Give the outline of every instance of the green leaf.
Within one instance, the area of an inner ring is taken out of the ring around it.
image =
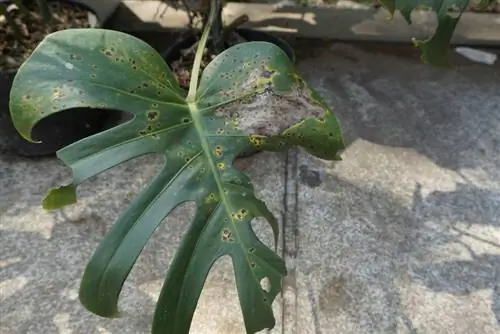
[[[485,10],[488,7],[493,4],[499,0],[480,0],[478,4],[475,6],[476,10],[481,11]]]
[[[214,59],[202,75],[195,101],[189,103],[163,59],[148,45],[136,38],[119,32],[99,29],[76,29],[53,33],[44,39],[16,75],[11,92],[10,109],[15,126],[25,138],[30,138],[31,130],[37,122],[50,114],[77,107],[94,107],[119,110],[132,114],[134,118],[126,123],[75,143],[59,151],[57,156],[72,168],[73,182],[71,186],[50,191],[45,201],[51,207],[69,203],[60,200],[72,189],[87,179],[132,158],[151,153],[161,153],[165,159],[163,167],[146,188],[120,216],[94,254],[85,270],[80,289],[80,300],[87,309],[101,316],[114,317],[119,315],[117,304],[123,284],[141,251],[156,228],[170,212],[183,203],[195,201],[197,209],[167,274],[157,305],[152,329],[153,333],[188,333],[194,312],[206,278],[215,261],[226,254],[232,259],[244,322],[248,334],[275,326],[271,305],[281,288],[281,280],[286,274],[285,264],[277,254],[258,239],[251,227],[251,220],[262,217],[271,225],[276,243],[279,234],[277,220],[262,201],[257,198],[248,176],[232,166],[233,161],[242,154],[258,150],[283,150],[297,145],[322,158],[339,160],[339,151],[344,147],[337,119],[321,100],[295,72],[289,60],[281,49],[269,43],[257,42],[241,44],[227,50]],[[261,280],[268,278],[271,289],[263,290]]]
[[[449,66],[448,52],[451,39],[462,14],[469,4],[469,0],[381,0],[381,4],[393,15],[397,9],[399,10],[407,22],[411,25],[411,12],[415,9],[419,9],[428,8],[435,12],[437,16],[438,25],[435,33],[426,40],[421,41],[413,39],[414,45],[420,49],[423,62],[438,66]],[[485,4],[490,3],[495,0],[483,0],[481,6]],[[451,12],[450,9],[455,9],[455,12]]]
[[[68,205],[75,204],[77,201],[76,191],[76,187],[72,185],[67,186],[63,186],[50,190],[48,196],[43,200],[42,205],[44,209],[49,210],[56,210]]]

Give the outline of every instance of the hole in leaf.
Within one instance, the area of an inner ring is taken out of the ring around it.
[[[265,277],[260,280],[260,282],[261,288],[268,293],[271,291],[271,283],[268,277]]]

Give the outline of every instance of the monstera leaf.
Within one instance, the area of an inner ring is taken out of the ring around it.
[[[57,156],[72,168],[73,183],[51,190],[44,201],[45,209],[55,209],[75,202],[77,185],[89,178],[130,159],[150,153],[160,153],[166,158],[162,169],[130,206],[117,220],[91,259],[84,273],[80,290],[80,299],[84,306],[96,314],[107,317],[118,316],[117,303],[122,286],[141,251],[156,228],[173,209],[185,202],[196,202],[197,209],[167,274],[157,305],[153,326],[153,333],[188,333],[199,296],[209,271],[216,260],[225,254],[231,256],[246,330],[250,334],[275,325],[271,305],[281,287],[281,280],[286,274],[285,264],[280,257],[257,238],[251,226],[251,220],[262,216],[269,222],[276,240],[279,232],[276,220],[263,202],[257,198],[249,178],[233,166],[233,162],[239,155],[258,150],[283,150],[298,144],[322,159],[338,159],[339,152],[344,146],[336,118],[320,99],[295,72],[288,58],[280,48],[265,42],[253,42],[236,45],[216,57],[203,72],[195,95],[192,99],[178,85],[171,71],[160,56],[147,44],[131,36],[116,31],[97,29],[76,29],[57,32],[47,36],[17,73],[12,87],[10,105],[12,118],[17,129],[27,140],[35,124],[48,115],[76,107],[91,107],[124,111],[134,116],[130,121],[75,143],[59,151]],[[263,279],[271,284],[265,290],[261,285]]]
[[[471,0],[380,0],[381,4],[393,15],[396,10],[399,10],[407,22],[411,25],[411,13],[414,9],[421,8],[428,8],[436,12],[438,25],[434,35],[423,41],[414,40],[414,45],[420,49],[423,62],[440,66],[445,66],[449,65],[448,52],[449,45],[454,31],[458,23],[463,12],[469,4]],[[481,0],[477,7],[484,8],[492,4],[495,0]]]

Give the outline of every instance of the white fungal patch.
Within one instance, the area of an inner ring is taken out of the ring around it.
[[[74,65],[68,62],[66,62],[65,65],[66,68],[70,70],[72,70],[74,67]]]
[[[320,117],[325,111],[322,107],[315,103],[305,90],[299,87],[295,87],[291,93],[287,95],[281,96],[276,95],[270,88],[262,93],[256,94],[248,99],[229,104],[219,108],[216,111],[215,116],[233,118],[238,125],[240,130],[250,134],[263,135],[278,135],[291,126],[300,122],[309,117]]]

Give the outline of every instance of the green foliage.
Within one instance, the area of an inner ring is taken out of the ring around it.
[[[415,46],[420,49],[423,62],[439,66],[445,66],[449,65],[448,50],[453,33],[460,19],[462,14],[469,5],[470,0],[380,0],[381,4],[393,15],[396,10],[400,11],[407,22],[411,25],[411,14],[414,9],[427,8],[435,12],[437,16],[438,25],[434,35],[423,41],[413,40]],[[494,3],[497,0],[481,0],[478,6],[480,8],[484,8]]]
[[[216,57],[202,73],[200,84],[193,99],[187,99],[164,60],[147,44],[124,33],[100,29],[76,29],[57,32],[47,36],[18,71],[11,91],[10,110],[16,128],[27,140],[35,124],[51,114],[75,107],[91,107],[124,111],[132,115],[133,119],[124,124],[82,140],[59,151],[57,156],[72,168],[73,183],[50,191],[44,202],[45,209],[55,209],[76,202],[76,186],[89,178],[133,158],[152,153],[162,154],[166,160],[159,173],[116,221],[88,264],[81,283],[80,300],[92,313],[107,317],[118,316],[117,303],[122,286],[141,251],[156,228],[170,212],[183,203],[195,201],[197,209],[167,274],[156,309],[152,331],[156,333],[188,333],[197,302],[209,271],[216,260],[226,254],[232,258],[245,326],[249,334],[275,325],[271,304],[281,289],[281,280],[286,274],[285,264],[279,256],[258,239],[251,227],[251,220],[260,217],[265,218],[272,228],[276,241],[279,233],[276,220],[263,202],[257,198],[248,176],[232,166],[234,159],[246,152],[258,150],[284,150],[297,145],[324,159],[338,159],[339,151],[344,148],[337,119],[319,98],[295,72],[291,63],[282,50],[270,43],[254,42],[236,45]],[[270,282],[270,290],[264,290],[260,284],[266,277]]]

